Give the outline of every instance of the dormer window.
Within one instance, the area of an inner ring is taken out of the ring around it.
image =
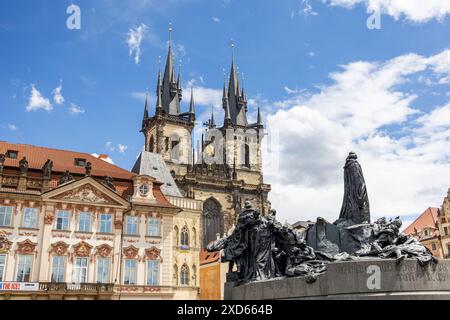
[[[143,196],[147,196],[147,195],[149,192],[149,186],[146,184],[142,184],[139,188],[140,195]]]
[[[86,159],[76,158],[75,161],[75,165],[79,167],[86,167],[87,160]]]
[[[8,150],[6,153],[6,157],[12,159],[17,159],[18,157],[18,151],[12,150]]]

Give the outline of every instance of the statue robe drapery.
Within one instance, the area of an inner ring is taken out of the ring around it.
[[[366,186],[361,167],[358,162],[356,155],[350,154],[344,167],[344,196],[339,219],[350,221],[354,224],[370,223],[370,212],[369,201]]]

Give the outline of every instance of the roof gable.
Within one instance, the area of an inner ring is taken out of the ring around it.
[[[124,207],[128,207],[128,202],[117,194],[117,193],[98,182],[90,176],[76,181],[72,181],[44,194],[43,195],[44,199],[48,201],[90,205],[103,206]]]

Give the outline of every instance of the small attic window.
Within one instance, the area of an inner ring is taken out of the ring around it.
[[[172,184],[171,183],[167,183],[167,186],[172,186]]]
[[[74,164],[79,167],[86,167],[86,163],[87,163],[86,159],[76,158],[75,157],[75,161]]]
[[[17,159],[18,157],[18,151],[12,150],[8,150],[6,153],[6,157],[10,158],[11,159]]]
[[[155,167],[151,168],[154,170],[158,170],[158,167],[153,166]]]

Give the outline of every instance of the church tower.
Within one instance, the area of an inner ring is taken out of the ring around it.
[[[156,103],[154,115],[150,118],[149,113],[148,98],[146,98],[141,132],[145,135],[145,151],[161,154],[166,163],[171,171],[177,174],[185,174],[187,169],[187,165],[192,159],[192,132],[195,122],[195,108],[193,98],[193,93],[191,90],[191,98],[190,107],[187,112],[181,112],[182,91],[181,78],[181,66],[176,78],[175,72],[174,59],[172,48],[171,35],[170,37],[167,57],[163,76],[161,72],[161,68],[159,68],[156,89]],[[170,33],[173,29],[169,29]]]
[[[225,80],[223,87],[223,97],[222,101],[224,112],[223,125],[217,126],[213,112],[207,123],[198,150],[193,149],[192,134],[195,123],[195,109],[194,96],[195,92],[191,89],[190,96],[189,111],[182,113],[179,106],[182,100],[181,76],[179,71],[177,79],[175,74],[171,40],[169,45],[164,74],[159,70],[157,84],[157,99],[154,116],[149,117],[148,100],[145,104],[141,131],[145,134],[145,151],[161,154],[183,196],[203,201],[201,244],[203,249],[210,242],[224,235],[235,225],[237,217],[245,200],[250,201],[263,215],[268,213],[270,205],[267,197],[271,186],[263,182],[261,151],[261,142],[264,132],[261,114],[258,106],[256,123],[248,123],[248,103],[244,88],[240,83],[233,53],[228,88]]]

